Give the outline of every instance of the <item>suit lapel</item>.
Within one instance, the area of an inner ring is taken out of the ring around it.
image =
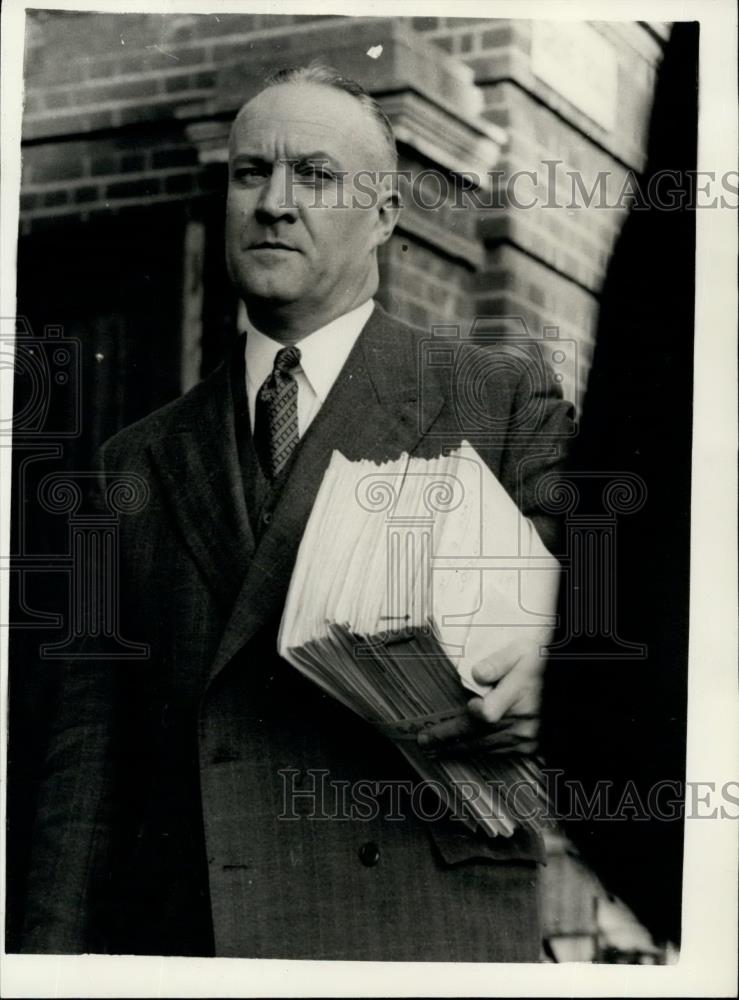
[[[151,445],[151,452],[158,475],[186,543],[210,587],[220,602],[230,606],[243,580],[245,569],[254,550],[254,539],[246,508],[235,430],[234,411],[235,388],[233,382],[239,370],[232,360],[226,362],[192,394],[175,432]],[[243,350],[243,343],[239,342],[234,350]]]
[[[210,673],[211,680],[263,624],[279,622],[298,548],[331,454],[336,449],[352,460],[363,458],[384,461],[412,451],[442,407],[442,396],[424,400],[423,420],[419,418],[417,344],[408,331],[376,306],[323,406],[303,438],[269,526],[256,547]]]

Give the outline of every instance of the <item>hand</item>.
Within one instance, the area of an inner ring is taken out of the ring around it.
[[[461,747],[501,752],[531,753],[535,751],[543,674],[546,658],[540,651],[544,641],[540,636],[535,640],[529,638],[516,640],[479,663],[472,669],[472,676],[479,684],[495,684],[483,697],[476,696],[469,701],[467,714],[435,725],[419,734],[418,743],[425,751],[437,752]]]

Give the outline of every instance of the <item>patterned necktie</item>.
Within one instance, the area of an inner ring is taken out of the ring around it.
[[[297,346],[288,346],[277,352],[272,372],[259,390],[256,401],[254,443],[264,472],[271,481],[277,478],[286,465],[299,440],[298,425],[298,385],[292,373],[300,365],[301,353]]]

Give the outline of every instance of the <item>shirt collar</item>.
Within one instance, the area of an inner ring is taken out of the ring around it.
[[[301,353],[301,369],[320,402],[324,402],[359,335],[367,322],[374,308],[374,299],[369,299],[354,309],[309,334],[298,342]],[[247,318],[245,326],[247,333],[245,356],[247,383],[252,392],[257,392],[272,371],[276,354],[284,345],[253,327]]]

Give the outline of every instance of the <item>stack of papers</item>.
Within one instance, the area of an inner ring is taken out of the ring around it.
[[[459,449],[435,459],[420,459],[406,455],[381,465],[368,461],[351,462],[335,450],[320,488],[300,546],[277,639],[280,654],[313,682],[396,742],[417,771],[469,825],[493,835],[510,836],[518,823],[536,825],[538,769],[534,759],[489,748],[439,749],[431,756],[417,745],[418,732],[436,722],[464,714],[471,694],[483,695],[490,689],[473,681],[472,666],[521,638],[544,648],[551,637],[560,566],[480,456],[466,441]]]

